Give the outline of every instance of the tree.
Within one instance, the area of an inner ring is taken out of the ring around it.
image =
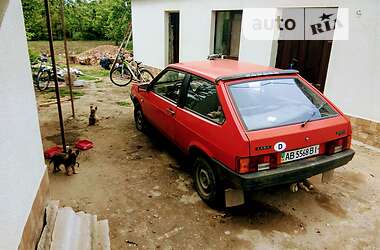
[[[43,3],[43,1],[39,0],[23,0],[22,3],[24,15],[25,27],[27,35],[28,40],[32,40],[39,39],[37,40],[47,39],[46,21],[45,17],[44,19],[45,13]]]
[[[65,18],[67,34],[69,39],[78,40],[112,40],[119,43],[123,38],[127,28],[131,20],[131,0],[65,0]],[[26,31],[29,40],[47,40],[46,21],[43,0],[22,0]],[[62,26],[60,22],[60,10],[61,0],[50,0],[50,10],[54,39],[60,40],[63,36]]]
[[[130,22],[131,22],[131,10],[130,8],[131,4],[130,0],[124,1],[126,0],[102,0],[102,4],[105,10],[106,8],[108,13],[104,13],[107,17],[105,29],[105,34],[107,38],[116,42],[122,41],[125,35]]]

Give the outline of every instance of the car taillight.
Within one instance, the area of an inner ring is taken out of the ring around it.
[[[253,171],[250,168],[250,158],[248,157],[244,158],[238,158],[236,169],[236,172],[243,174]]]
[[[331,155],[345,150],[350,148],[351,146],[351,136],[347,136],[347,137],[332,141],[327,143],[326,146],[326,153],[329,155]]]
[[[238,158],[236,166],[236,172],[243,174],[254,172],[258,172],[274,168],[277,166],[277,158],[276,154],[271,154],[267,155],[263,155],[259,156],[249,157]]]

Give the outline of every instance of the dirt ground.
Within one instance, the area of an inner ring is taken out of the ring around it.
[[[84,95],[75,101],[77,117],[75,121],[70,118],[70,102],[63,103],[67,141],[71,143],[78,138],[91,139],[96,147],[79,155],[80,168],[77,175],[67,176],[62,173],[52,174],[52,167],[49,168],[51,199],[60,200],[62,206],[68,206],[97,215],[99,219],[109,219],[112,249],[310,249],[373,249],[380,248],[380,152],[354,145],[357,154],[352,162],[336,171],[334,181],[329,184],[321,184],[319,175],[310,179],[316,186],[315,191],[291,193],[286,185],[251,194],[252,205],[220,211],[212,210],[200,200],[192,186],[191,175],[183,169],[184,159],[170,144],[158,135],[148,137],[135,129],[133,118],[133,107],[129,99],[129,88],[115,87],[105,78],[103,82],[91,82],[83,89]],[[60,143],[56,105],[39,108],[41,131],[45,148]],[[97,105],[99,122],[97,126],[88,127],[89,105]],[[39,104],[46,101],[44,95],[37,93]]]
[[[77,54],[82,53],[90,49],[94,48],[98,46],[107,45],[111,45],[115,44],[111,41],[68,41],[69,54]],[[48,54],[50,53],[49,46],[49,42],[47,41],[28,41],[28,44],[29,48],[39,53],[44,53]],[[56,55],[64,54],[64,46],[63,41],[54,41],[54,46]]]

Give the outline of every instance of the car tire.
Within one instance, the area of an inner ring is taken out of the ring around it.
[[[193,164],[193,175],[194,185],[197,192],[203,201],[211,207],[215,208],[219,208],[223,206],[224,196],[224,191],[221,185],[215,170],[208,160],[203,157],[197,157]]]
[[[138,129],[141,132],[146,132],[147,128],[147,124],[142,110],[140,106],[138,104],[134,109],[134,118],[137,131]]]

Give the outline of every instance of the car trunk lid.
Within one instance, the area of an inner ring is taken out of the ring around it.
[[[250,145],[250,156],[256,156],[265,154],[280,153],[313,146],[316,145],[320,145],[319,153],[324,154],[326,143],[341,138],[346,137],[351,135],[351,129],[350,124],[347,119],[340,115],[337,116],[330,118],[313,121],[308,123],[303,127],[299,124],[290,125],[254,131],[248,131],[246,132]]]

